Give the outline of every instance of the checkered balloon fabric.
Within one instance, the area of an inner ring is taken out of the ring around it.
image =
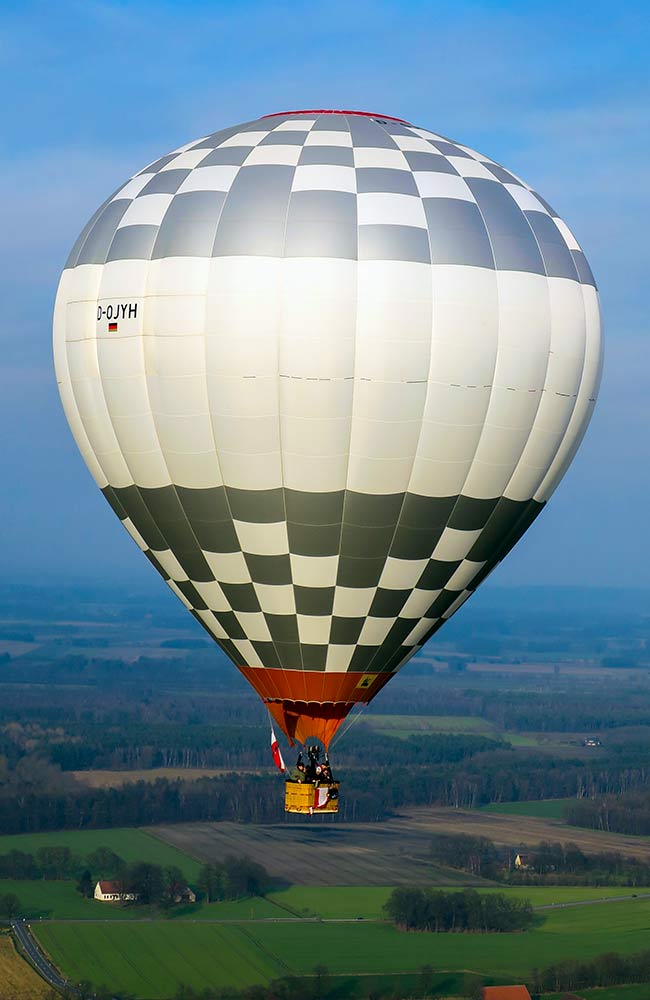
[[[293,685],[296,700],[366,701],[461,605],[535,520],[573,457],[591,415],[600,375],[599,302],[589,264],[568,227],[533,188],[498,164],[463,145],[397,119],[359,113],[316,111],[273,115],[217,132],[156,160],[116,191],[83,228],[63,271],[55,311],[55,359],[63,405],[79,447],[103,494],[148,558],[195,617],[268,699],[283,698]]]

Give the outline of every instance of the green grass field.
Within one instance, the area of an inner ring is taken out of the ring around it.
[[[0,894],[13,893],[17,896],[21,904],[20,916],[32,919],[130,919],[143,915],[143,908],[119,908],[83,898],[75,889],[75,881],[46,881],[0,880]]]
[[[256,897],[239,900],[178,906],[161,916],[168,920],[210,920],[240,921],[273,919],[280,920],[298,917],[332,919],[351,919],[380,920],[384,918],[382,908],[392,889],[388,887],[315,887],[296,886],[270,894],[265,898]],[[135,906],[122,907],[82,898],[76,891],[74,881],[16,880],[0,880],[0,895],[13,892],[21,902],[20,916],[33,920],[129,920],[152,917],[150,908]],[[561,903],[594,900],[615,896],[632,896],[648,890],[619,887],[563,887],[528,887],[481,889],[482,892],[501,891],[519,898],[529,898],[535,907]]]
[[[537,817],[549,819],[563,819],[566,806],[575,800],[571,798],[561,798],[544,800],[496,803],[481,807],[481,811],[501,814]]]
[[[389,924],[366,921],[339,923],[304,922],[288,925],[281,922],[235,923],[228,925],[166,921],[139,923],[38,923],[32,928],[56,963],[71,978],[88,978],[96,984],[109,981],[114,989],[131,992],[140,999],[172,997],[180,982],[198,987],[262,982],[288,972],[308,976],[318,962],[325,962],[334,975],[405,973],[429,964],[438,971],[468,970],[509,980],[525,977],[533,967],[544,967],[560,959],[590,957],[609,951],[628,953],[646,948],[650,926],[650,900],[632,900],[545,911],[534,930],[521,934],[481,935],[401,933]]]
[[[534,966],[546,966],[559,959],[594,956],[607,951],[633,952],[647,947],[650,924],[650,900],[633,900],[629,902],[594,905],[564,910],[548,911],[535,929],[523,934],[471,935],[400,933],[388,924],[364,922],[348,924],[298,924],[292,926],[290,935],[278,924],[256,924],[253,934],[261,947],[303,975],[313,967],[314,950],[323,945],[330,959],[329,964],[333,972],[344,973],[398,972],[412,970],[429,963],[436,969],[465,969],[507,977],[525,976]]]
[[[363,723],[375,730],[404,738],[412,734],[435,733],[481,734],[495,736],[499,735],[493,724],[485,720],[474,717],[450,716],[410,716],[371,714],[363,715]]]
[[[54,920],[124,920],[147,919],[152,917],[152,909],[142,906],[120,906],[83,898],[76,890],[74,881],[34,880],[0,880],[0,896],[9,893],[16,894],[21,904],[20,916],[33,920],[45,919]],[[270,899],[255,897],[239,900],[178,906],[161,915],[165,920],[235,920],[286,919],[295,915]]]
[[[87,855],[100,846],[106,846],[128,862],[145,860],[151,863],[162,865],[177,865],[190,881],[196,879],[201,866],[199,862],[176,848],[163,842],[141,829],[117,829],[49,832],[45,833],[9,835],[0,836],[0,855],[14,849],[34,854],[41,847],[68,846],[74,854]]]
[[[90,979],[95,984],[110,984],[111,989],[132,993],[139,998],[166,998],[174,995],[180,982],[198,989],[219,986],[242,987],[275,979],[287,971],[283,964],[264,951],[242,926],[192,923],[153,922],[128,924],[43,923],[33,927],[42,945],[56,964],[73,980]]]
[[[369,886],[361,887],[320,887],[295,886],[269,895],[269,899],[303,917],[319,916],[325,919],[352,919],[359,917],[368,920],[384,919],[382,908],[393,888]],[[554,904],[604,899],[610,897],[627,896],[631,897],[650,890],[626,887],[608,887],[604,888],[560,886],[556,887],[510,887],[480,888],[479,892],[502,892],[517,898],[530,899],[533,907],[549,906]]]

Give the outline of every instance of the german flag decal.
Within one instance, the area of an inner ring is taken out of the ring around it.
[[[109,333],[113,333],[118,331],[118,326],[117,322],[109,322],[108,327],[108,331]]]

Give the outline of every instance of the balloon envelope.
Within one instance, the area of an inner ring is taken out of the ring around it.
[[[601,348],[597,291],[587,261],[566,224],[528,184],[476,151],[398,119],[354,112],[304,111],[269,116],[203,137],[150,164],[110,196],[84,228],[63,271],[55,307],[55,364],[65,412],[83,457],[115,513],[169,586],[249,680],[289,737],[329,739],[354,703],[368,701],[465,601],[535,520],[568,466],[590,419],[599,381]]]

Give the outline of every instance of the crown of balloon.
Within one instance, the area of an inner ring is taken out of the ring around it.
[[[273,113],[261,116],[264,119],[281,115],[318,114],[337,114],[349,116],[350,115],[393,121],[406,125],[412,125],[408,121],[394,116],[363,111],[353,110],[329,109],[300,109]]]

